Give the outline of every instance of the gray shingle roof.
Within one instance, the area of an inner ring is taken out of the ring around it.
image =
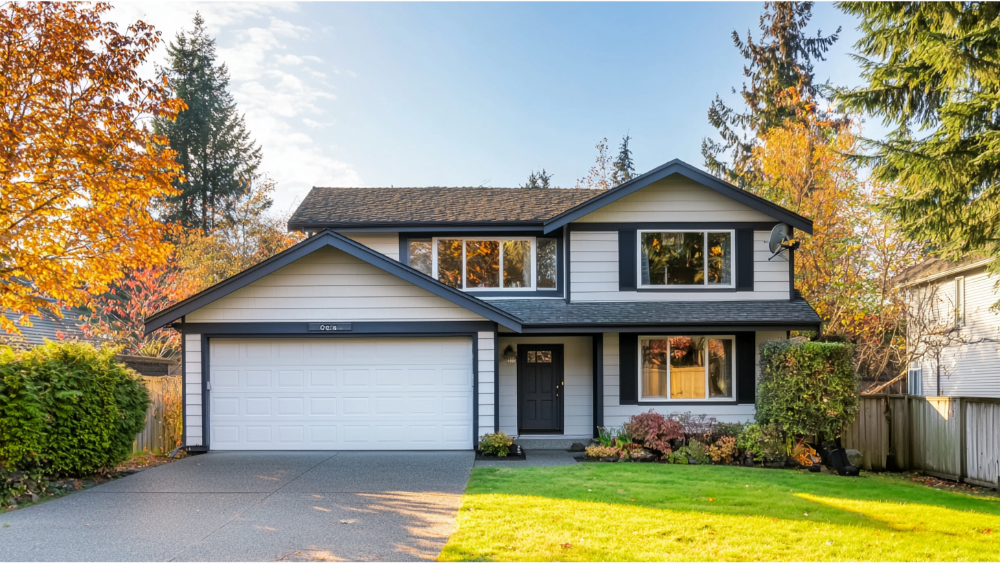
[[[483,224],[487,225],[538,224],[603,192],[589,189],[534,189],[467,187],[426,187],[422,188],[313,188],[294,212],[288,223],[290,229],[309,229],[331,227],[415,224]]]
[[[0,343],[23,344],[29,346],[35,346],[43,344],[46,339],[54,341],[65,340],[76,340],[94,342],[91,338],[86,337],[80,328],[79,316],[86,313],[83,309],[62,309],[63,318],[58,317],[48,311],[42,311],[42,316],[29,316],[32,326],[21,326],[20,321],[21,314],[4,311],[0,314],[17,324],[21,335],[9,335],[0,331]]]
[[[911,285],[929,279],[954,274],[970,269],[983,266],[990,262],[990,257],[978,254],[972,254],[956,261],[950,261],[935,257],[931,257],[905,270],[894,278],[895,284],[900,286]]]
[[[525,326],[600,325],[622,326],[627,325],[701,325],[724,324],[757,325],[800,325],[819,324],[822,320],[804,299],[795,300],[739,301],[633,302],[581,302],[567,303],[563,300],[489,300],[490,303],[520,318]]]

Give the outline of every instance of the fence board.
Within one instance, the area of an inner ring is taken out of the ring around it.
[[[180,426],[176,422],[180,416],[182,389],[181,376],[162,376],[148,377],[144,376],[140,378],[150,395],[150,405],[147,411],[145,428],[137,435],[133,445],[133,453],[150,452],[160,454],[167,453],[181,443]]]

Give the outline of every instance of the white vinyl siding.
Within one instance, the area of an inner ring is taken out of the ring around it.
[[[493,432],[495,427],[494,408],[496,399],[495,392],[495,369],[496,343],[494,339],[494,332],[478,332],[478,373],[479,435]]]
[[[765,300],[789,300],[789,262],[785,254],[772,259],[767,244],[770,231],[755,231],[753,239],[754,261],[754,292],[717,292],[672,290],[668,292],[656,291],[619,291],[618,232],[580,231],[571,231],[570,254],[571,301],[694,301]],[[739,267],[736,263],[738,256],[734,260],[734,279]]]
[[[395,260],[399,261],[399,233],[343,233],[344,236],[384,255]]]
[[[603,207],[579,219],[581,223],[605,222],[613,223],[658,222],[773,222],[774,218],[751,208],[727,196],[681,176],[673,176],[654,183]]]
[[[564,436],[591,436],[593,432],[593,366],[592,339],[588,337],[510,337],[501,335],[498,344],[498,354],[502,354],[508,345],[512,345],[516,349],[519,344],[564,344]],[[500,390],[500,430],[512,436],[517,435],[517,363],[509,364],[500,357],[499,362]]]
[[[997,278],[989,276],[984,268],[964,273],[964,321],[960,327],[960,334],[965,343],[957,343],[942,352],[940,377],[941,395],[1000,398],[1000,316],[989,308],[1000,299],[994,287]],[[938,287],[939,306],[938,314],[953,322],[956,284],[954,277],[933,281]],[[937,393],[937,365],[931,357],[924,357],[919,364],[922,374],[922,393],[931,397]]]
[[[483,321],[483,317],[339,250],[327,247],[316,251],[258,280],[187,315],[186,322],[253,322],[332,321],[341,322],[364,321]]]
[[[203,446],[202,395],[202,363],[201,334],[187,334],[184,340],[184,349],[185,415],[184,426],[186,437],[184,446]]]

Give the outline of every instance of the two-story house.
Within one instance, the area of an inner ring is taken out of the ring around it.
[[[723,421],[753,418],[760,342],[786,338],[789,330],[818,330],[821,319],[793,288],[794,252],[772,256],[767,243],[770,230],[780,223],[809,234],[812,221],[675,160],[610,190],[457,188],[314,188],[290,219],[289,228],[310,234],[305,241],[148,319],[147,331],[171,324],[183,333],[185,393],[185,444],[193,450],[276,449],[472,449],[482,433],[503,431],[516,436],[589,439],[599,426],[621,425],[631,415],[646,411],[703,413]]]
[[[969,256],[962,260],[950,261],[932,257],[906,270],[895,279],[896,285],[902,291],[908,310],[908,352],[911,359],[907,372],[907,386],[909,394],[931,396],[1000,397],[1000,314],[992,308],[1000,299],[995,277],[986,270],[992,259],[980,256]]]

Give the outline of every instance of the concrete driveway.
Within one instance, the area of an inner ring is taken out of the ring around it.
[[[222,452],[190,457],[33,507],[0,514],[0,561],[145,561],[200,560],[208,561],[385,560],[434,559],[450,535],[474,459],[473,452]]]

